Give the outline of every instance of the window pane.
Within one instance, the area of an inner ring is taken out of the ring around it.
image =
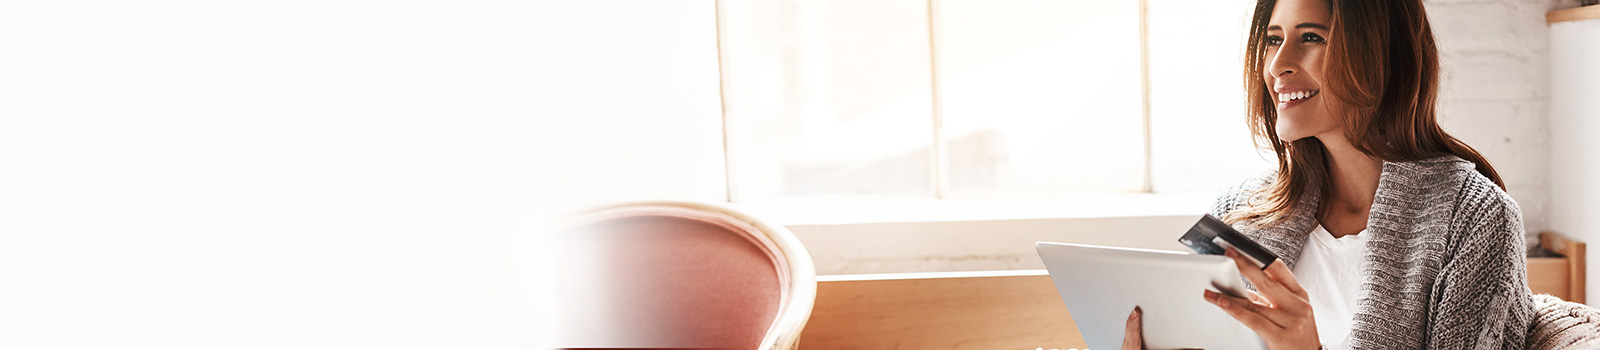
[[[1144,161],[1137,1],[940,0],[936,15],[936,42],[943,123],[944,154],[947,160],[948,194],[955,197],[998,196],[1036,196],[1139,191],[1143,188]]]
[[[730,177],[735,201],[756,201],[777,196],[822,195],[879,195],[928,196],[932,194],[931,155],[932,132],[931,101],[931,70],[926,1],[914,0],[859,0],[805,1],[722,1],[720,18]]]
[[[1248,19],[1255,1],[1244,0],[1198,1],[1188,0],[1149,0],[1150,69],[1151,81],[1152,183],[1156,192],[1213,191],[1234,184],[1272,165],[1254,151],[1245,120],[1242,81],[1242,54]]]

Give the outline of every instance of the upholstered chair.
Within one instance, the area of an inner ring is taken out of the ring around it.
[[[1533,328],[1528,339],[1528,348],[1532,350],[1591,350],[1600,349],[1600,310],[1586,305],[1568,301],[1549,295],[1541,294],[1535,296],[1536,313]]]
[[[571,257],[559,271],[555,288],[561,289],[557,320],[567,340],[561,347],[696,348],[737,349],[794,349],[812,309],[816,291],[815,272],[809,253],[786,228],[761,221],[725,205],[687,202],[640,202],[599,207],[573,216],[562,225],[559,252]]]

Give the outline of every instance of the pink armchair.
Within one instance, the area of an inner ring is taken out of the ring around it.
[[[576,296],[558,300],[559,320],[564,334],[577,335],[563,347],[796,349],[800,332],[811,314],[816,292],[815,272],[809,253],[786,228],[766,223],[722,205],[685,202],[646,202],[614,205],[593,209],[570,218],[561,231],[568,255],[581,257],[573,268],[561,268],[563,276],[556,287]]]

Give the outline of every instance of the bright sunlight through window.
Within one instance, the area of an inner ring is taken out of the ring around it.
[[[1269,164],[1253,150],[1244,121],[1240,54],[1250,1],[1121,0],[1114,1],[1016,0],[918,0],[814,1],[764,0],[720,2],[718,12],[730,198],[740,203],[811,197],[952,198],[1036,198],[1096,194],[1212,191],[1258,172]]]

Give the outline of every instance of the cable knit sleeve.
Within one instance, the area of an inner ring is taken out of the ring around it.
[[[1444,262],[1433,287],[1429,316],[1428,349],[1524,349],[1534,313],[1531,294],[1526,282],[1526,264],[1523,228],[1520,211],[1510,197],[1490,183],[1470,182],[1463,189],[1463,199],[1450,228],[1452,234],[1445,252],[1452,252]]]

